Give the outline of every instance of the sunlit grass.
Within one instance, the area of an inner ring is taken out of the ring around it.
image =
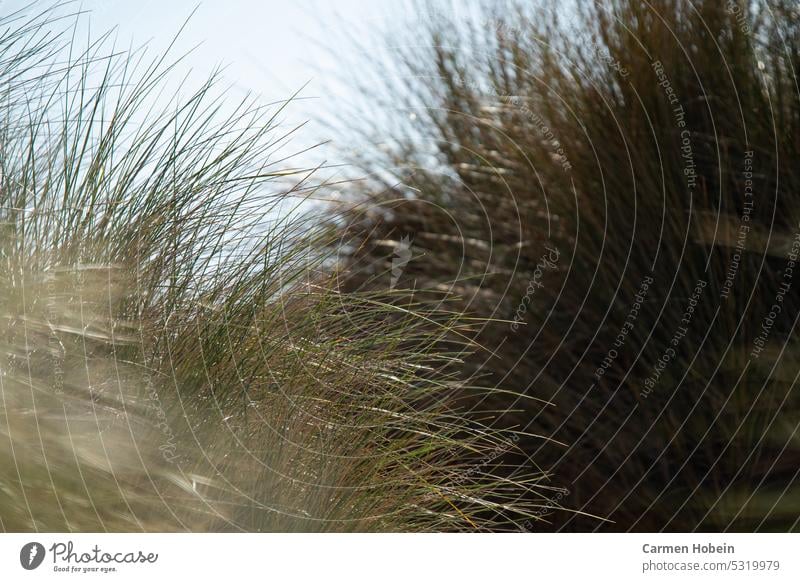
[[[333,257],[322,251],[336,234],[332,224],[302,210],[301,200],[314,191],[309,172],[287,173],[282,146],[289,131],[275,122],[280,106],[261,106],[254,100],[232,103],[212,80],[193,93],[169,99],[164,94],[180,65],[166,57],[120,51],[103,38],[84,47],[71,37],[70,19],[48,11],[31,17],[21,13],[0,21],[0,277],[0,441],[0,527],[7,531],[251,530],[256,531],[403,531],[517,529],[519,520],[536,518],[538,473],[532,465],[513,481],[492,476],[493,451],[514,449],[516,434],[490,429],[462,405],[457,370],[464,353],[477,348],[463,334],[470,324],[444,305],[400,291],[341,294]],[[51,35],[66,21],[64,36]]]

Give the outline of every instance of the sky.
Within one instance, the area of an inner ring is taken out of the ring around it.
[[[311,120],[303,133],[309,140],[325,139],[324,131],[313,123],[315,115],[327,106],[322,100],[349,99],[351,88],[339,81],[347,72],[347,64],[341,54],[354,48],[343,46],[342,33],[346,30],[383,30],[398,3],[385,0],[311,0],[287,1],[265,0],[85,0],[79,4],[88,11],[93,32],[98,33],[114,29],[120,46],[149,44],[156,51],[167,46],[185,23],[173,55],[190,51],[182,68],[191,69],[190,82],[200,84],[219,65],[224,65],[223,84],[238,98],[253,92],[264,103],[281,102],[301,91],[282,118],[287,126]],[[378,42],[377,36],[365,35],[360,38],[362,42]]]
[[[84,10],[81,33],[94,38],[111,30],[117,48],[124,49],[146,46],[148,54],[155,55],[166,48],[183,27],[171,54],[175,57],[186,54],[172,77],[180,79],[187,73],[187,91],[198,88],[218,66],[224,66],[221,83],[231,95],[230,103],[234,103],[249,94],[256,96],[261,103],[280,103],[300,92],[281,115],[281,125],[289,129],[303,122],[309,122],[297,136],[297,149],[332,138],[316,119],[336,108],[334,100],[350,100],[356,97],[355,88],[342,80],[348,75],[355,47],[346,37],[355,36],[362,47],[369,51],[371,44],[387,37],[375,33],[401,25],[398,17],[406,0],[114,0],[74,0],[60,3],[65,14]],[[0,0],[0,15],[6,15],[23,8],[30,14],[58,4],[58,0]]]
[[[167,44],[189,18],[178,44],[179,52],[197,46],[186,62],[203,77],[218,64],[227,64],[225,77],[242,91],[251,90],[262,93],[269,99],[285,98],[306,83],[336,70],[340,63],[330,52],[330,27],[340,27],[346,23],[363,24],[373,20],[377,25],[385,16],[385,8],[391,3],[380,0],[306,0],[293,2],[270,0],[205,0],[84,0],[80,5],[90,12],[91,21],[98,32],[115,28],[122,45],[132,39],[135,45],[150,41],[156,47]]]
[[[366,51],[369,57],[386,54],[398,39],[414,40],[412,33],[424,17],[414,0],[0,0],[0,16],[24,8],[28,15],[58,4],[65,15],[83,11],[77,43],[80,47],[110,30],[115,47],[120,50],[147,48],[148,61],[161,53],[178,37],[169,55],[174,58],[185,55],[169,78],[177,84],[187,76],[178,93],[184,98],[200,87],[219,66],[224,67],[219,87],[225,88],[225,103],[232,108],[248,95],[255,96],[258,102],[278,107],[293,98],[277,119],[278,128],[292,134],[276,154],[289,159],[290,168],[326,166],[314,175],[321,180],[337,180],[353,176],[344,160],[351,159],[352,150],[379,146],[392,135],[389,122],[397,112],[376,109],[387,106],[368,100],[376,133],[369,138],[338,133],[327,123],[339,121],[342,112],[354,111],[352,104],[364,105],[365,94],[360,93],[352,79],[374,79],[373,75],[393,75],[391,60],[368,64],[359,51]],[[458,0],[439,0],[439,6],[452,11],[468,10],[471,3]],[[173,107],[169,90],[165,94],[163,107]],[[67,29],[74,20],[67,20],[59,26]]]

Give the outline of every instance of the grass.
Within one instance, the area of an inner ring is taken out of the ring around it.
[[[75,37],[81,17],[56,8],[36,14],[29,9],[0,19],[0,275],[4,282],[0,292],[0,527],[5,531],[468,531],[518,528],[521,520],[538,518],[548,494],[541,475],[532,464],[513,479],[497,477],[500,453],[516,449],[522,432],[493,428],[467,407],[458,368],[464,355],[478,348],[467,338],[475,321],[460,318],[441,297],[434,302],[396,288],[343,294],[335,256],[326,251],[341,221],[292,210],[316,191],[311,170],[287,171],[286,138],[293,131],[277,123],[283,105],[264,107],[251,98],[231,104],[213,78],[186,97],[166,98],[181,60],[117,49],[107,36],[81,43]]]
[[[426,289],[445,290],[458,309],[482,320],[470,337],[487,350],[473,352],[459,372],[463,381],[487,388],[471,402],[496,427],[517,427],[534,434],[521,439],[520,448],[545,471],[555,504],[569,508],[531,525],[542,530],[794,531],[798,530],[798,402],[796,392],[797,261],[800,110],[797,81],[800,23],[795,4],[781,0],[732,2],[611,0],[564,7],[546,0],[538,3],[484,2],[465,15],[440,3],[421,3],[415,29],[392,34],[387,60],[365,56],[349,70],[358,71],[365,104],[342,115],[346,143],[368,144],[351,157],[365,178],[349,186],[341,237],[351,242],[349,290],[385,288],[393,253],[388,241],[412,240],[412,256],[398,285],[426,298]]]

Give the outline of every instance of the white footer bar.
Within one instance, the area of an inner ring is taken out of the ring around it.
[[[240,576],[258,576],[253,580],[432,581],[578,580],[582,578],[606,580],[719,580],[800,580],[800,535],[780,534],[396,534],[46,534],[0,534],[0,580],[202,580],[233,582],[252,579]]]

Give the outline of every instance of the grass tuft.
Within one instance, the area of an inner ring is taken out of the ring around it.
[[[249,99],[234,104],[216,89],[216,77],[185,97],[165,97],[181,59],[118,51],[105,36],[82,47],[74,38],[81,15],[65,17],[58,8],[31,16],[21,13],[0,19],[0,347],[0,509],[0,527],[5,531],[466,531],[516,528],[520,519],[536,518],[539,474],[534,467],[515,480],[494,478],[495,451],[516,448],[517,434],[491,429],[461,404],[456,368],[465,349],[464,322],[443,306],[400,291],[341,293],[333,255],[324,251],[337,223],[299,210],[315,190],[310,173],[285,169],[287,131],[277,121],[282,106],[264,107]]]

